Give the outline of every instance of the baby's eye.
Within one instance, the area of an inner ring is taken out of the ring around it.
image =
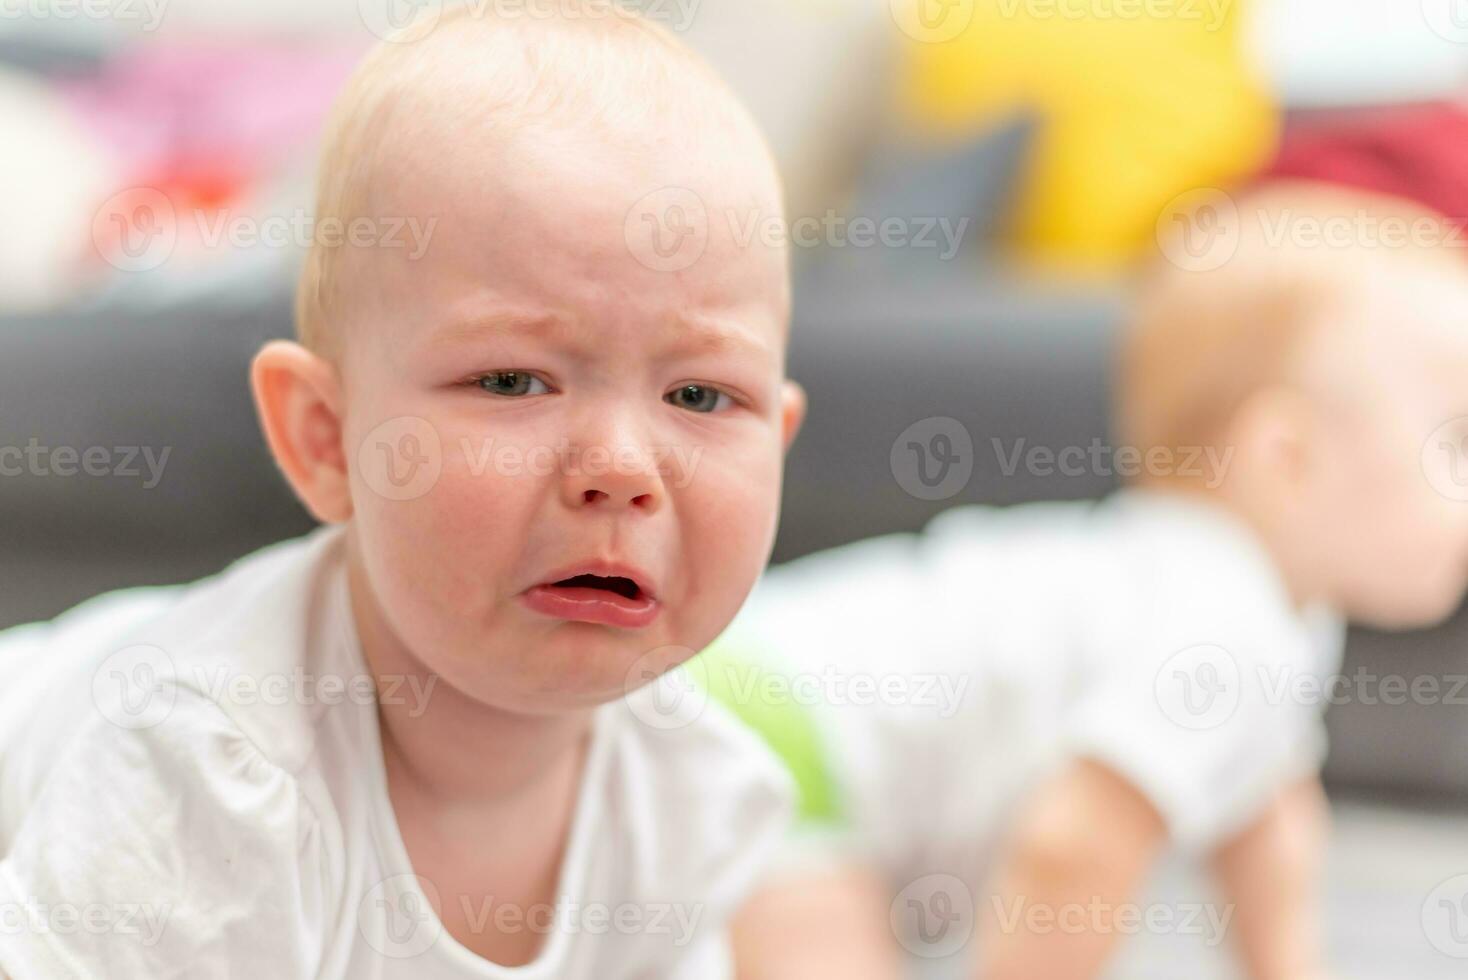
[[[731,402],[730,396],[718,389],[707,385],[692,384],[679,387],[665,396],[665,400],[676,406],[693,412],[710,413],[722,408],[726,408]]]
[[[522,371],[496,371],[474,378],[474,383],[486,391],[497,395],[514,397],[531,394],[541,394],[549,392],[549,388],[544,381],[532,374]]]

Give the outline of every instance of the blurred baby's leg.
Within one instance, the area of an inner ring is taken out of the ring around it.
[[[1320,880],[1329,825],[1329,808],[1317,776],[1311,776],[1285,789],[1252,825],[1214,852],[1212,865],[1227,903],[1233,906],[1235,941],[1250,980],[1313,980],[1326,976],[1320,932]]]
[[[890,890],[881,876],[854,863],[770,883],[749,901],[734,923],[733,936],[738,980],[812,980],[837,976],[846,980],[897,980],[904,975],[898,947],[888,924]]]

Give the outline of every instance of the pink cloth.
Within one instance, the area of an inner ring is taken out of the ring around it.
[[[97,76],[64,84],[63,92],[86,125],[117,154],[123,186],[139,183],[173,184],[184,189],[229,194],[290,164],[315,142],[331,102],[361,53],[357,46],[280,42],[194,42],[185,47],[143,46],[124,54]]]

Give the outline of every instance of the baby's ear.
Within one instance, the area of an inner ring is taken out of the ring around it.
[[[342,435],[342,396],[336,371],[331,363],[295,342],[273,341],[264,346],[252,362],[251,385],[261,426],[274,458],[303,505],[319,520],[330,524],[345,521],[353,515]]]
[[[791,380],[783,381],[781,397],[781,417],[783,450],[788,451],[799,431],[805,418],[807,405],[806,393],[801,385]]]
[[[1284,487],[1298,487],[1308,478],[1311,465],[1318,462],[1310,450],[1319,441],[1316,429],[1318,411],[1308,397],[1299,391],[1281,386],[1270,386],[1253,393],[1236,409],[1228,427],[1226,442],[1237,449],[1237,454],[1245,475],[1255,482],[1263,481],[1276,492]]]

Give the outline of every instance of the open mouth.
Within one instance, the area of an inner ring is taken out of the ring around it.
[[[661,603],[632,576],[583,572],[572,576],[549,581],[533,587],[522,594],[522,599],[532,611],[556,619],[636,629],[647,625],[657,618]],[[625,570],[609,566],[603,571],[612,572]]]
[[[581,588],[603,590],[628,599],[637,599],[643,594],[636,582],[628,578],[617,576],[603,576],[588,574],[583,574],[551,583],[558,588]]]

